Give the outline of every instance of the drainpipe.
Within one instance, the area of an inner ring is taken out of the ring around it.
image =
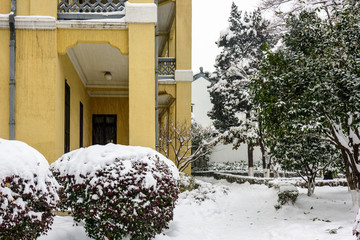
[[[11,0],[11,11],[9,15],[10,40],[10,79],[9,83],[10,91],[10,95],[9,116],[9,139],[14,141],[15,137],[15,57],[16,39],[15,26],[16,4],[16,0]]]
[[[159,150],[159,139],[158,141],[159,135],[159,122],[158,115],[159,111],[158,106],[158,34],[159,36],[158,27],[158,20],[155,24],[155,128],[156,134],[155,132],[156,142],[156,150]],[[155,0],[155,3],[157,7],[158,5],[158,0]]]

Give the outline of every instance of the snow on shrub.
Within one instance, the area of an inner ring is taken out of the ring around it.
[[[65,210],[72,209],[75,222],[84,221],[86,231],[89,237],[96,239],[122,239],[127,235],[134,239],[149,239],[168,227],[168,223],[173,217],[173,210],[179,193],[178,184],[179,179],[178,170],[172,162],[157,152],[149,148],[124,146],[112,144],[108,144],[104,146],[96,145],[72,151],[64,155],[51,165],[51,169],[58,180],[64,187],[61,194],[61,208]]]
[[[183,200],[187,201],[191,203],[195,203],[200,205],[203,201],[210,200],[215,202],[217,198],[221,198],[223,195],[227,195],[231,190],[227,187],[223,186],[219,186],[196,179],[193,177],[183,173],[180,173],[180,187],[181,193],[179,198]]]
[[[355,235],[357,240],[360,240],[360,210],[359,208],[355,221],[354,220],[353,231],[353,235]]]
[[[23,142],[0,139],[0,239],[20,239],[24,240],[31,239],[35,239],[49,230],[53,222],[54,213],[50,212],[58,206],[59,198],[57,193],[59,186],[49,169],[49,164],[42,154]]]
[[[290,183],[281,183],[276,187],[278,190],[278,203],[279,204],[275,205],[275,209],[280,209],[283,205],[291,203],[294,204],[299,194],[297,187]]]

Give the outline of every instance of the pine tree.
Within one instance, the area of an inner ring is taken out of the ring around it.
[[[214,120],[214,125],[222,134],[222,141],[226,144],[233,144],[234,148],[238,148],[241,143],[248,143],[249,167],[252,167],[252,153],[254,145],[257,144],[259,136],[259,129],[258,118],[256,112],[256,106],[253,105],[252,98],[249,88],[250,78],[255,72],[258,67],[258,62],[263,56],[263,51],[265,46],[274,42],[267,30],[269,22],[263,19],[260,10],[256,10],[251,13],[243,12],[239,11],[237,6],[233,3],[231,7],[231,11],[229,19],[229,28],[221,32],[219,40],[217,42],[218,47],[222,49],[221,53],[216,57],[215,70],[210,77],[212,84],[209,88],[210,95],[213,106],[212,110],[208,113],[209,117]]]

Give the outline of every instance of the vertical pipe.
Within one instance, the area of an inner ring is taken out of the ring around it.
[[[156,142],[156,150],[159,150],[159,126],[158,111],[159,113],[158,106],[158,37],[159,33],[158,28],[158,19],[155,25],[155,128],[156,134],[155,132]],[[155,0],[155,3],[157,7],[158,5],[158,0]]]
[[[9,139],[14,141],[15,137],[15,57],[16,39],[15,26],[16,4],[16,0],[11,0],[11,11],[9,15],[10,40],[10,79],[9,84],[10,92],[9,113]]]

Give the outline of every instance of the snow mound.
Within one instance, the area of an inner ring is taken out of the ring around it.
[[[200,204],[205,201],[209,200],[215,202],[217,199],[222,197],[230,192],[229,188],[225,186],[219,186],[196,179],[194,179],[190,180],[190,177],[181,177],[182,184],[185,185],[191,185],[190,181],[194,181],[194,187],[189,190],[187,190],[183,192],[179,195],[179,199],[185,200],[189,202],[190,204],[194,202],[198,204]]]
[[[23,192],[25,194],[32,194],[38,191],[45,193],[49,191],[50,195],[56,200],[58,200],[57,190],[59,186],[49,169],[49,164],[43,155],[36,150],[25,143],[19,141],[0,139],[0,193],[7,193],[7,197],[9,201],[17,200],[19,209],[23,210],[27,207],[25,203],[20,200],[18,193],[14,192],[13,191],[9,182],[11,178],[16,176],[26,180],[25,188]],[[4,203],[1,207],[1,209],[6,209],[8,203]],[[51,183],[52,189],[46,186]],[[48,198],[48,203],[51,204],[52,200]]]
[[[353,235],[355,235],[357,240],[360,240],[360,209],[359,209],[354,223],[353,228]]]
[[[125,175],[136,171],[132,167],[132,162],[139,161],[146,163],[151,168],[155,168],[155,162],[151,160],[158,156],[161,161],[166,163],[166,164],[170,169],[174,179],[179,180],[179,176],[178,171],[174,163],[156,151],[150,148],[131,146],[118,145],[110,143],[106,145],[95,145],[85,148],[78,149],[65,154],[52,164],[51,168],[55,169],[59,172],[59,176],[71,175],[75,176],[76,184],[82,184],[86,180],[82,176],[93,177],[98,170],[104,169],[111,165],[116,161],[122,161],[125,167],[126,168],[122,170],[121,175]],[[149,176],[146,180],[146,182],[149,186],[154,184],[153,178]]]

